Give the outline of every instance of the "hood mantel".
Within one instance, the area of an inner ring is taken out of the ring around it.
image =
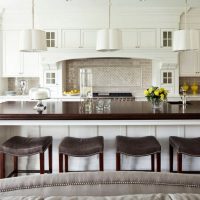
[[[133,58],[140,59],[148,59],[155,60],[162,63],[178,63],[178,54],[173,52],[169,50],[151,49],[147,49],[127,50],[123,50],[108,52],[99,52],[95,50],[78,49],[76,50],[54,49],[56,50],[49,50],[51,51],[41,53],[41,63],[44,64],[53,64],[66,60],[78,59],[91,58],[130,58],[135,59]]]

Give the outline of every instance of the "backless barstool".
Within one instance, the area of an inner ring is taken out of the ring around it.
[[[184,154],[190,156],[196,157],[200,157],[200,137],[196,138],[187,138],[172,136],[170,136],[169,139],[169,144],[170,164],[170,172],[174,172],[173,169],[173,154],[175,149],[177,156],[177,172],[180,173],[199,173],[199,171],[189,171],[191,172],[186,171],[182,171],[182,155]]]
[[[31,138],[27,137],[15,136],[9,139],[1,145],[0,154],[0,178],[5,178],[5,157],[7,154],[13,156],[14,160],[14,170],[7,176],[9,177],[18,175],[18,173],[38,173],[42,174],[47,173],[52,173],[52,138],[51,136],[39,137],[33,137]],[[34,155],[39,153],[40,157],[40,170],[19,170],[18,167],[18,157],[29,156]],[[44,154],[46,150],[47,148],[49,152],[49,170],[45,170],[44,163]]]
[[[86,138],[82,138],[66,137],[62,140],[59,146],[59,172],[63,172],[63,154],[65,157],[65,172],[68,172],[68,156],[79,157],[84,157],[93,156],[91,155],[99,154],[99,170],[102,171],[104,170],[103,163],[103,155],[104,143],[104,139],[102,136],[98,136],[96,137]]]
[[[151,171],[155,171],[155,156],[156,154],[157,172],[160,172],[161,168],[161,147],[159,143],[156,138],[152,136],[140,137],[131,137],[121,136],[117,136],[116,139],[116,170],[119,171],[121,170],[121,154],[138,157],[151,155]]]

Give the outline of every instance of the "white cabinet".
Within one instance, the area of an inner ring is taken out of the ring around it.
[[[95,30],[88,30],[73,29],[69,30],[62,30],[62,48],[66,48],[73,49],[80,48],[95,49],[96,47],[96,36],[97,31]]]
[[[200,76],[200,56],[198,51],[187,51],[185,52],[181,52],[180,55],[180,76]]]
[[[55,64],[49,65],[43,65],[43,68],[42,75],[40,78],[40,82],[41,86],[49,88],[51,92],[51,97],[54,98],[60,98],[62,95],[64,90],[66,90],[63,88],[66,88],[66,65],[64,62],[60,62]]]
[[[37,53],[20,53],[22,54],[21,59],[21,66],[22,74],[20,74],[24,77],[39,77],[40,66],[39,61],[39,54]]]
[[[62,33],[62,48],[70,48],[68,49],[73,48],[71,49],[76,48],[81,48],[81,35],[80,30],[63,30]]]
[[[173,34],[174,29],[161,29],[160,36],[161,36],[160,40],[161,42],[160,47],[163,48],[170,48],[168,49],[172,48],[172,44]]]
[[[19,76],[22,72],[21,66],[20,62],[21,58],[19,50],[19,42],[20,32],[18,31],[4,31],[3,34],[3,75],[4,77],[11,76],[9,77],[15,76]]]
[[[138,34],[136,30],[122,30],[122,44],[124,49],[128,49],[137,48],[138,44]]]
[[[161,76],[160,81],[161,79],[161,85],[160,83],[161,87],[162,87],[168,90],[170,94],[174,94],[175,92],[175,70],[165,69],[161,69]]]
[[[19,51],[19,43],[20,31],[16,31],[12,30],[13,31],[4,31],[3,34],[3,76],[6,77],[38,77],[39,75],[39,57],[38,53],[23,53]]]
[[[138,35],[139,41],[138,40],[139,45],[139,48],[156,48],[156,31],[153,29],[147,29],[143,30],[140,30],[139,33],[139,37]]]
[[[46,30],[48,29],[45,30],[46,34],[46,38],[47,46],[48,49],[53,48],[59,47],[58,46],[58,31],[56,30],[50,29]]]
[[[122,39],[123,49],[127,49],[142,48],[156,48],[156,30],[154,29],[123,29],[122,32]]]
[[[82,48],[95,49],[96,49],[97,32],[96,30],[95,30],[81,30],[81,44]]]
[[[57,97],[59,95],[59,91],[60,85],[58,79],[58,73],[57,69],[55,70],[45,70],[43,75],[44,75],[43,79],[44,81],[43,86],[49,88],[51,92],[51,97]]]

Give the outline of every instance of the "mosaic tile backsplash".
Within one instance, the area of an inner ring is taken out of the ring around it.
[[[92,68],[93,86],[93,91],[96,92],[130,92],[134,95],[138,95],[143,94],[144,89],[148,88],[152,83],[152,61],[145,59],[129,59],[112,58],[108,59],[87,59],[75,60],[67,61],[67,65],[66,90],[76,89],[79,88],[80,74],[80,68]]]
[[[200,77],[180,77],[179,80],[180,87],[183,86],[184,82],[185,83],[189,86],[188,94],[191,94],[192,92],[191,87],[195,82],[198,86],[198,92],[196,93],[200,94]]]

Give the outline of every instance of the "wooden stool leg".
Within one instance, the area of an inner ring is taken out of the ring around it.
[[[40,153],[40,174],[44,174],[44,152],[42,153]]]
[[[99,169],[100,171],[104,171],[104,166],[103,153],[99,153]]]
[[[155,168],[154,165],[155,167],[154,162],[155,157],[153,153],[151,156],[151,171],[155,171]]]
[[[13,156],[14,162],[14,177],[18,176],[18,156]]]
[[[116,153],[116,171],[120,171],[121,170],[121,166],[120,153]]]
[[[156,154],[157,158],[157,172],[160,172],[161,170],[161,153],[160,152]]]
[[[59,153],[59,171],[60,173],[63,172],[63,154],[61,153]]]
[[[178,173],[182,173],[182,153],[177,153],[177,171]]]
[[[0,179],[5,178],[5,154],[4,153],[0,153]]]
[[[65,172],[68,172],[68,155],[65,155]]]
[[[52,145],[50,145],[48,149],[49,157],[49,173],[52,173]]]
[[[169,145],[169,166],[170,172],[173,172],[173,149],[172,145]]]

